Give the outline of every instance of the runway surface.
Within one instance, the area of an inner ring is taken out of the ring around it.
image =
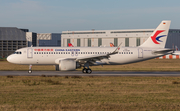
[[[43,75],[50,76],[180,76],[180,72],[134,72],[136,71],[130,72],[114,71],[94,71],[90,74],[86,74],[85,72],[85,74],[80,71],[34,71],[30,74],[29,75],[28,71],[0,71],[0,76],[5,76],[9,75],[16,76],[39,76]]]

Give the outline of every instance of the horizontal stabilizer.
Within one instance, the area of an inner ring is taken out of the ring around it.
[[[164,54],[162,55],[167,54],[172,54],[174,50],[175,49],[165,49],[161,50],[157,50],[152,52],[155,54]]]

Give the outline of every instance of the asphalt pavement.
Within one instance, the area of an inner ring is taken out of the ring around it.
[[[39,76],[43,75],[50,76],[180,76],[180,72],[141,72],[131,71],[127,72],[119,71],[94,71],[90,74],[83,73],[80,71],[34,71],[30,74],[29,75],[28,71],[0,71],[0,76],[6,76],[10,75],[15,76]]]

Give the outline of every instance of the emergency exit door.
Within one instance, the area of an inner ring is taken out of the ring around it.
[[[144,49],[140,48],[138,50],[138,58],[143,58],[143,50]]]
[[[28,50],[27,48],[27,58],[33,58],[33,49],[29,48]]]

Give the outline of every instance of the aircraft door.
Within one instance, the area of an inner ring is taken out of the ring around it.
[[[138,50],[138,58],[143,58],[143,50],[144,49],[140,48]]]
[[[33,50],[34,49],[31,48],[27,49],[27,58],[33,58]]]

